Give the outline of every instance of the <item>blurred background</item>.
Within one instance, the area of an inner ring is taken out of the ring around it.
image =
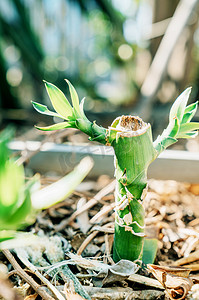
[[[139,114],[144,120],[152,123],[155,136],[167,125],[169,108],[177,96],[188,86],[193,86],[190,102],[199,99],[199,34],[198,19],[199,7],[198,0],[63,0],[0,0],[0,127],[2,128],[9,123],[14,123],[17,128],[32,128],[33,124],[53,124],[52,119],[34,112],[30,102],[32,100],[51,106],[42,79],[56,84],[67,96],[68,92],[64,78],[69,79],[78,91],[80,98],[86,97],[85,108],[89,118],[104,126],[109,126],[114,118],[123,114]]]

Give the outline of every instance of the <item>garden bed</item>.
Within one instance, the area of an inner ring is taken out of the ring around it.
[[[73,292],[73,285],[69,279],[72,279],[75,284],[76,291],[83,293],[81,288],[90,295],[91,299],[167,299],[161,286],[157,280],[149,280],[153,277],[145,270],[141,270],[135,275],[126,276],[121,273],[116,275],[107,270],[103,272],[100,268],[104,265],[112,266],[111,249],[113,241],[114,223],[114,180],[102,174],[96,181],[91,180],[83,182],[76,190],[71,197],[38,215],[36,223],[30,229],[42,236],[42,240],[26,250],[31,263],[38,268],[59,291],[64,289],[65,283],[65,296]],[[199,184],[181,183],[174,181],[165,181],[149,180],[149,191],[146,201],[146,235],[158,239],[159,247],[155,263],[164,266],[181,265],[179,258],[185,257],[189,258],[192,252],[197,254],[193,265],[188,262],[182,263],[191,268],[195,281],[199,270],[198,240],[199,222],[199,188]],[[16,275],[17,271],[10,277],[13,281],[17,290],[29,294],[35,294],[27,284]],[[43,186],[55,180],[51,177],[42,177]],[[68,270],[67,263],[68,258],[73,262]],[[97,262],[102,262],[102,266],[98,267]],[[56,263],[63,261],[62,267]],[[82,284],[78,287],[77,281]]]

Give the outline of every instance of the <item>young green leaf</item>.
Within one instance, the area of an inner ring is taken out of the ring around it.
[[[178,133],[180,128],[180,124],[178,118],[176,118],[172,119],[169,123],[169,124],[165,130],[164,130],[162,135],[162,139],[165,139],[169,137],[171,138],[175,138],[176,137]]]
[[[83,119],[87,119],[86,115],[85,117],[84,108],[83,110],[84,105],[85,97],[81,100],[80,105],[80,112],[81,116]]]
[[[158,155],[168,147],[173,144],[177,142],[177,139],[170,137],[168,137],[158,136],[156,140],[154,141],[153,145],[157,152],[157,156]]]
[[[180,126],[180,130],[179,133],[184,133],[196,130],[199,130],[199,122],[190,122],[192,123],[187,123],[183,124]]]
[[[182,133],[178,134],[178,137],[176,138],[183,138],[187,139],[194,138],[198,135],[198,131],[192,131],[194,132],[190,132]]]
[[[39,103],[32,101],[31,102],[35,110],[42,114],[48,115],[51,116],[59,117],[60,118],[65,119],[64,117],[60,115],[55,112],[50,111],[47,107],[46,105],[43,105]]]
[[[70,104],[65,96],[61,90],[59,89],[54,85],[45,81],[44,82],[49,96],[53,106],[57,113],[61,115],[64,119],[68,119],[68,117],[73,115],[73,110]]]
[[[70,128],[72,126],[67,122],[62,122],[48,126],[44,127],[34,126],[38,129],[44,131],[52,131],[66,128]]]
[[[79,99],[78,95],[74,87],[70,82],[69,80],[65,79],[65,80],[67,83],[68,84],[71,97],[73,105],[73,106],[78,114],[79,112],[80,114]]]
[[[169,117],[169,121],[171,122],[173,118],[178,118],[181,123],[185,110],[191,90],[191,88],[187,88],[184,92],[180,94],[180,96],[176,99],[171,108]]]
[[[193,103],[186,107],[183,118],[181,123],[184,124],[182,123],[187,123],[191,121],[191,120],[195,114],[197,110],[198,106],[198,102],[194,102],[196,103]]]

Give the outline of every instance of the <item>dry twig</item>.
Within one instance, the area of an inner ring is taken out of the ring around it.
[[[36,292],[38,294],[45,300],[56,300],[48,294],[36,281],[25,272],[17,262],[14,257],[10,252],[9,250],[2,250],[3,253],[10,262],[16,271],[19,276],[33,288]]]
[[[42,275],[32,263],[28,260],[26,256],[27,256],[26,252],[22,249],[17,249],[16,252],[18,257],[26,267],[28,267],[48,288],[54,294],[58,300],[65,300],[64,298],[56,288]]]
[[[95,205],[106,195],[110,193],[114,190],[115,185],[115,181],[113,181],[105,187],[96,194],[94,198],[90,199],[87,203],[80,208],[75,211],[68,219],[64,220],[57,226],[56,227],[56,231],[60,231],[64,229],[67,225],[72,223],[78,215],[91,208]]]
[[[81,255],[84,250],[92,240],[99,232],[99,230],[96,230],[94,231],[88,236],[87,237],[84,241],[79,248],[77,252],[77,255]],[[108,228],[106,227],[112,226],[112,222],[107,224],[106,224],[100,228],[105,229]]]
[[[199,260],[199,250],[196,251],[192,253],[187,257],[184,257],[174,262],[173,265],[178,266],[184,265],[195,261]]]

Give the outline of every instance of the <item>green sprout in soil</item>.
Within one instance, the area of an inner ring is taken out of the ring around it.
[[[71,194],[79,183],[81,182],[92,168],[93,163],[89,157],[84,158],[75,168],[72,172],[68,174],[56,182],[42,189],[39,189],[40,185],[38,174],[30,180],[26,182],[25,180],[24,167],[21,165],[17,165],[16,160],[10,157],[10,152],[8,146],[9,141],[13,138],[13,130],[9,129],[6,129],[0,133],[0,249],[11,247],[14,245],[19,244],[16,239],[26,240],[26,244],[30,242],[30,239],[23,234],[20,234],[18,230],[23,229],[34,222],[39,211],[49,207],[63,200]],[[11,240],[11,244],[8,240],[12,239],[15,238],[15,241]]]
[[[56,112],[50,111],[47,106],[32,102],[35,109],[42,114],[58,117],[64,121],[47,127],[36,127],[41,130],[48,131],[69,128],[76,128],[87,134],[90,140],[99,142],[113,147],[115,154],[115,174],[116,180],[115,199],[116,203],[115,214],[115,230],[113,250],[113,258],[115,262],[124,259],[135,261],[141,260],[147,264],[153,261],[157,247],[156,241],[145,239],[145,229],[144,218],[145,214],[143,204],[147,191],[147,170],[149,166],[159,155],[163,151],[169,146],[177,142],[180,137],[186,139],[195,137],[199,128],[199,123],[189,121],[191,121],[197,109],[197,102],[187,106],[187,104],[191,89],[187,88],[176,100],[171,107],[168,126],[158,138],[153,142],[152,138],[151,125],[145,122],[137,116],[126,115],[121,116],[115,119],[111,125],[107,129],[97,125],[95,122],[90,122],[85,115],[83,107],[84,103],[84,98],[79,104],[79,99],[76,90],[70,82],[66,80],[68,84],[72,102],[72,106],[63,93],[53,84],[45,82],[45,85],[52,104]]]

